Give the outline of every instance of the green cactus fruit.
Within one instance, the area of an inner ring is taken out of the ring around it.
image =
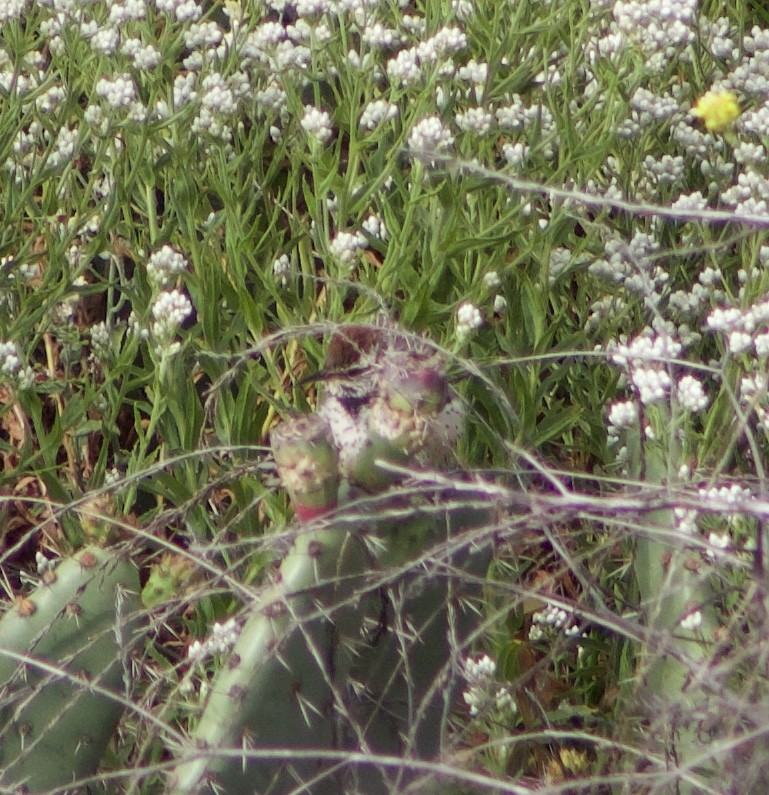
[[[318,415],[302,415],[280,423],[270,433],[271,445],[280,477],[288,493],[297,516],[302,521],[308,521],[336,507],[340,479],[337,452],[333,445],[330,430],[326,421]]]
[[[94,547],[84,550],[44,574],[43,583],[0,617],[0,790],[35,793],[66,787],[77,779],[93,775],[123,711],[130,649],[140,636],[138,572],[132,563],[111,551]]]
[[[371,434],[389,442],[394,448],[421,465],[440,466],[456,444],[464,418],[461,403],[451,395],[447,376],[434,358],[423,361],[409,353],[397,353],[388,358],[379,379],[378,395],[373,400],[368,419]]]
[[[116,522],[110,522],[108,517],[115,515],[114,501],[110,493],[90,495],[80,503],[79,510],[80,528],[87,543],[102,547],[115,542],[120,534],[119,529]]]
[[[191,558],[175,553],[164,553],[159,562],[151,566],[149,577],[141,592],[141,601],[146,608],[153,609],[158,606],[178,601],[189,585],[199,578],[199,569]]]
[[[342,691],[350,655],[339,640],[356,631],[359,624],[355,605],[334,609],[335,604],[348,600],[360,587],[366,561],[362,544],[346,530],[330,527],[300,532],[273,580],[258,597],[228,659],[212,681],[206,703],[188,748],[176,755],[182,757],[169,781],[169,791],[175,795],[191,795],[200,791],[236,793],[284,793],[293,791],[297,781],[317,777],[311,792],[335,794],[342,791],[332,777],[324,777],[324,763],[280,757],[256,760],[239,751],[288,747],[297,749],[332,748],[336,722],[334,693]]]

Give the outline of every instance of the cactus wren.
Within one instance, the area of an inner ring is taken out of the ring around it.
[[[463,425],[464,411],[461,400],[451,391],[446,373],[446,360],[431,346],[390,326],[364,325],[347,325],[336,331],[329,345],[324,372],[319,378],[324,384],[317,411],[329,424],[334,442],[339,452],[340,470],[345,477],[356,480],[356,473],[370,448],[377,443],[390,444],[406,464],[439,468],[449,462]]]

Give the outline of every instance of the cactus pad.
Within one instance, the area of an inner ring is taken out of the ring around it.
[[[124,693],[130,646],[138,638],[138,572],[131,562],[117,557],[113,552],[93,547],[61,562],[53,571],[46,572],[41,585],[10,608],[0,617],[0,790],[10,789],[31,793],[49,791],[94,773],[123,711]]]

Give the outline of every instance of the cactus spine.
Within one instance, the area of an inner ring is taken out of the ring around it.
[[[123,710],[123,692],[128,649],[137,636],[139,579],[136,567],[107,550],[91,547],[44,573],[42,584],[2,615],[0,624],[0,785],[32,793],[63,787],[95,771]],[[104,691],[115,692],[114,699]]]

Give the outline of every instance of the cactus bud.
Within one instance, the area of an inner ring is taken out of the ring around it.
[[[180,554],[172,553],[165,553],[158,562],[152,565],[149,577],[141,592],[141,603],[151,610],[159,605],[166,606],[182,595],[190,584],[199,577],[199,572],[193,560]]]
[[[426,416],[436,414],[449,399],[448,380],[445,374],[438,370],[434,363],[416,363],[412,354],[393,354],[387,362],[382,376],[380,389],[390,408],[401,413],[415,413]]]
[[[447,377],[437,367],[434,361],[421,361],[411,353],[396,353],[387,361],[379,379],[378,390],[366,413],[368,443],[350,475],[351,479],[370,490],[377,490],[397,480],[397,476],[377,465],[377,461],[383,460],[396,464],[415,464],[419,466],[441,466],[456,441],[462,415],[456,412],[457,404],[451,401]],[[454,418],[453,424],[445,422],[450,413]]]
[[[333,445],[327,422],[318,415],[302,415],[283,422],[271,431],[270,440],[279,475],[290,497],[297,516],[303,522],[323,514],[336,507],[340,477],[337,452]]]

